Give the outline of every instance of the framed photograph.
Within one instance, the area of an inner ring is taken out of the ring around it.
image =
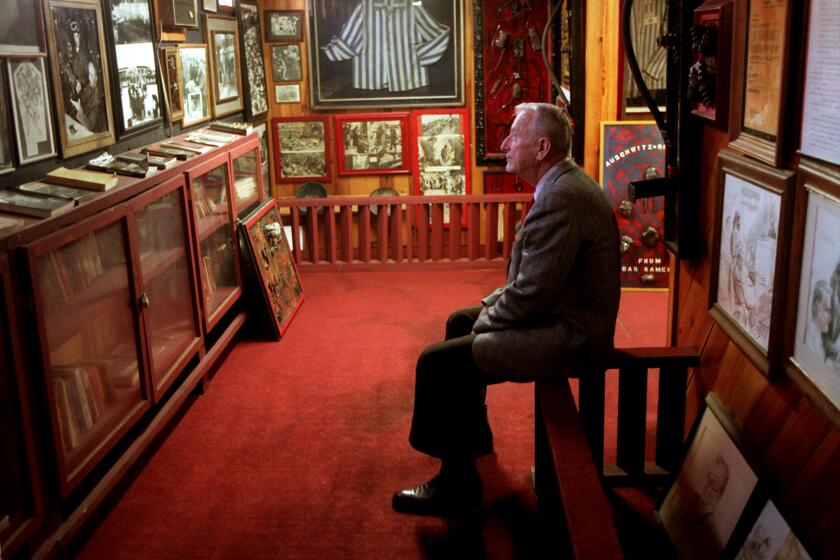
[[[213,113],[214,117],[221,117],[235,112],[242,111],[243,107],[238,28],[236,19],[229,17],[205,15],[205,26],[211,58]]]
[[[3,4],[3,16],[0,22],[0,55],[27,55],[45,53],[46,47],[43,23],[43,3],[39,0],[5,0]]]
[[[231,12],[231,13],[235,12],[235,0],[218,0],[218,7],[219,11],[224,12]]]
[[[272,118],[272,127],[275,170],[275,178],[277,182],[326,182],[330,181],[329,136],[329,118],[325,116],[308,116],[304,117]]]
[[[266,10],[264,13],[266,29],[265,30],[265,38],[266,42],[299,42],[303,41],[303,33],[305,18],[305,14],[304,10]]]
[[[271,197],[240,224],[241,233],[249,254],[251,263],[262,288],[261,292],[266,306],[270,311],[272,318],[271,324],[276,338],[282,337],[303,301],[304,296],[294,260],[288,245],[276,201]]]
[[[740,540],[740,546],[731,546],[738,552],[733,552],[736,560],[756,560],[760,559],[785,560],[789,559],[808,560],[812,558],[780,512],[772,500],[768,500],[751,526],[746,536]]]
[[[786,108],[787,85],[783,79],[791,70],[789,49],[793,0],[782,0],[770,2],[759,0],[748,0],[745,4],[746,13],[742,24],[746,30],[745,37],[735,51],[733,80],[736,84],[733,95],[735,124],[729,128],[736,133],[730,145],[759,160],[778,168],[780,162],[784,123],[783,112]]]
[[[282,84],[274,86],[275,90],[275,103],[299,103],[301,100],[301,95],[300,84]]]
[[[828,70],[840,67],[840,49],[837,48],[835,40],[840,14],[840,8],[833,0],[810,0],[804,76],[804,92],[802,106],[802,124],[800,142],[800,153],[840,166],[840,138],[836,132],[840,129],[840,97],[837,93],[840,79],[835,72]]]
[[[184,112],[182,120],[182,127],[187,127],[210,120],[211,116],[210,109],[210,95],[208,77],[207,44],[185,44],[178,47],[181,70],[181,89],[183,98]]]
[[[56,98],[62,154],[65,158],[113,144],[115,139],[111,100],[110,83],[105,53],[104,29],[99,0],[46,0],[49,6],[48,24],[48,34],[53,83],[56,88]]]
[[[10,98],[8,94],[5,62],[0,59],[0,175],[14,171],[14,166],[11,129],[11,121],[9,117],[10,110],[9,103]]]
[[[464,105],[463,39],[464,21],[462,0],[427,0],[421,3],[408,1],[382,2],[375,0],[348,2],[341,0],[309,0],[309,70],[311,105],[314,109],[327,109],[450,106]],[[385,25],[376,25],[377,21],[386,21]],[[393,45],[389,50],[382,45]]]
[[[412,128],[415,138],[412,166],[414,178],[414,193],[426,195],[461,195],[471,193],[469,153],[470,149],[469,126],[469,114],[467,109],[453,109],[449,110],[417,110],[411,112]]]
[[[199,14],[200,0],[156,0],[156,15],[160,20],[161,27],[165,30],[170,30],[174,27],[178,32],[183,33],[183,28],[195,28],[200,27]]]
[[[394,113],[352,114],[338,115],[334,117],[337,143],[338,172],[343,175],[370,174],[409,173],[408,112]]]
[[[202,0],[202,7],[203,11],[208,12],[214,12],[212,13],[218,12],[218,0]]]
[[[272,78],[274,82],[293,82],[302,80],[300,44],[289,44],[287,45],[271,45]]]
[[[245,111],[248,119],[252,119],[265,114],[268,110],[268,99],[260,23],[260,13],[258,4],[239,1],[238,20],[242,51],[246,77],[244,91]]]
[[[160,49],[162,74],[165,88],[166,88],[170,122],[174,122],[182,119],[184,114],[183,96],[181,87],[182,77],[182,72],[178,47],[164,47]]]
[[[681,558],[719,558],[758,485],[758,477],[745,456],[740,434],[734,421],[717,398],[711,392],[706,400],[707,405],[695,429],[686,454],[678,473],[657,510],[656,514]]]
[[[718,203],[710,296],[710,313],[719,325],[762,372],[767,375],[781,363],[784,309],[775,302],[785,297],[777,295],[784,291],[789,240],[789,200],[793,189],[793,173],[772,168],[723,149],[717,159]]]
[[[153,44],[153,33],[149,0],[110,0],[112,42],[113,50],[118,72],[113,84],[120,102],[116,104],[115,109],[120,137],[161,122],[162,116],[160,104],[162,97],[158,82],[155,52]]]
[[[50,106],[50,99],[44,57],[34,58],[8,58],[6,64],[7,68],[15,136],[19,164],[23,165],[51,157],[57,154],[53,132],[53,122]]]
[[[812,163],[804,162],[798,167],[797,200],[794,223],[804,223],[804,228],[795,232],[791,247],[801,248],[801,257],[792,256],[788,298],[791,303],[786,323],[793,326],[786,341],[786,354],[790,357],[786,370],[820,410],[840,429],[840,308],[837,303],[840,299],[840,172]]]

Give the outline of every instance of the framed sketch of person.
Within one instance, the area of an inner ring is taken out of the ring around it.
[[[681,558],[720,558],[743,512],[762,497],[758,475],[753,468],[754,458],[746,447],[736,422],[713,393],[709,393],[706,399],[706,407],[693,429],[685,456],[677,474],[655,513]]]
[[[245,112],[248,119],[253,119],[265,114],[268,110],[268,98],[260,22],[260,11],[257,4],[241,0],[237,13],[242,54],[246,77],[244,91]]]
[[[339,175],[409,173],[409,129],[407,112],[353,114],[335,115],[335,122],[338,168]]]
[[[0,175],[14,171],[14,165],[12,141],[11,130],[12,130],[11,121],[9,116],[10,112],[6,73],[4,60],[0,60]]]
[[[303,117],[277,117],[272,119],[272,133],[275,167],[275,182],[306,182],[311,181],[326,182],[330,181],[331,169],[329,154],[330,133],[329,128],[329,116],[305,116]]]
[[[6,66],[8,73],[12,118],[19,163],[23,165],[51,157],[57,154],[53,132],[53,121],[50,106],[50,100],[44,57],[22,58],[7,58]]]
[[[763,374],[768,375],[782,363],[782,348],[784,308],[776,303],[784,300],[788,241],[794,174],[789,171],[778,170],[727,150],[722,150],[718,155],[717,170],[718,205],[716,213],[709,306],[711,316]]]
[[[41,0],[4,0],[3,5],[3,13],[0,19],[0,55],[26,55],[37,54],[46,52],[46,47],[43,23],[43,5]]]
[[[747,154],[772,166],[779,167],[783,144],[791,139],[785,137],[785,112],[787,108],[788,86],[791,82],[782,78],[793,71],[790,54],[794,49],[789,48],[794,0],[778,0],[771,2],[760,0],[749,0],[742,3],[736,3],[735,18],[735,28],[745,31],[733,33],[737,40],[733,50],[732,103],[731,119],[729,129],[733,133],[730,145]]]
[[[115,106],[116,120],[120,137],[141,131],[162,121],[161,101],[162,97],[158,77],[153,37],[150,0],[108,0],[110,7],[110,43],[118,71],[112,84],[118,101]]]
[[[463,62],[464,4],[461,0],[427,0],[421,3],[404,0],[381,1],[377,0],[308,0],[309,26],[309,73],[311,106],[316,109],[458,106],[464,103],[464,66]],[[384,25],[373,25],[377,21],[385,21]]]
[[[236,19],[229,17],[205,15],[205,26],[211,61],[213,112],[214,117],[221,117],[235,112],[242,111],[243,107],[238,28]]]
[[[301,64],[301,56],[300,45],[296,44],[271,45],[272,78],[274,82],[293,82],[300,81],[302,77]]]
[[[182,73],[178,47],[162,47],[160,50],[162,74],[164,83],[166,89],[169,114],[169,118],[172,123],[181,120],[184,115],[184,105],[181,87]]]
[[[785,353],[789,358],[785,370],[822,412],[840,429],[840,210],[840,172],[820,164],[804,161],[797,168],[796,202],[794,224],[805,224],[793,232],[791,243],[793,250],[790,266],[788,298],[789,305],[786,323],[791,326],[785,341]]]
[[[299,42],[303,41],[303,33],[305,18],[305,12],[302,10],[265,10],[265,40],[270,43],[277,42]]]
[[[184,128],[210,120],[211,116],[210,101],[210,93],[208,75],[207,44],[183,44],[178,47],[181,71],[180,87],[183,98],[183,108],[182,127]]]
[[[62,154],[65,158],[113,144],[115,140],[114,125],[111,102],[111,91],[106,54],[102,14],[98,0],[45,0],[49,8],[47,29],[53,80],[56,91],[56,99]]]
[[[810,560],[812,557],[800,539],[779,510],[774,500],[767,500],[758,513],[751,516],[751,523],[741,531],[743,525],[744,517],[735,531],[743,534],[733,536],[728,545],[724,558],[733,558],[737,560],[784,559]]]

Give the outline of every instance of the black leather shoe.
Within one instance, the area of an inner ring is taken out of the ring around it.
[[[394,494],[392,500],[392,507],[397,511],[425,515],[450,515],[467,512],[480,504],[482,500],[483,490],[481,479],[477,475],[466,480],[450,481],[438,474],[429,481],[418,486],[401,490]]]

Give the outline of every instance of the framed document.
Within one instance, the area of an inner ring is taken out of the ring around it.
[[[375,114],[358,114],[336,115],[335,119],[338,171],[341,175],[409,173],[408,113],[377,113]]]
[[[56,155],[55,141],[44,57],[35,58],[9,58],[7,64],[14,129],[19,163],[23,165]]]
[[[746,5],[745,24],[746,32],[741,56],[735,55],[733,82],[737,87],[733,89],[734,114],[735,124],[729,128],[735,133],[731,145],[741,151],[770,165],[778,167],[780,163],[782,145],[785,141],[783,112],[786,108],[787,82],[782,78],[791,72],[789,50],[792,5],[794,0],[747,0]]]
[[[272,127],[276,182],[307,182],[312,181],[327,182],[330,178],[329,143],[329,117],[323,116],[272,118]]]
[[[236,19],[228,17],[205,15],[205,25],[207,36],[207,41],[210,54],[212,82],[213,113],[214,117],[220,117],[243,110],[238,28]]]
[[[182,127],[188,127],[211,119],[208,74],[207,44],[181,44],[178,48],[181,70],[181,88],[183,99],[183,114]]]
[[[714,251],[710,292],[710,314],[764,375],[770,375],[772,369],[780,364],[783,358],[781,344],[784,331],[784,309],[776,303],[785,298],[776,296],[784,291],[786,273],[790,204],[794,173],[772,168],[722,149],[718,157],[717,171],[718,205],[716,214]]]

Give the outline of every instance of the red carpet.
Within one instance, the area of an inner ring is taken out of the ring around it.
[[[83,559],[157,558],[271,558],[312,559],[535,558],[541,542],[529,472],[533,459],[533,386],[506,384],[488,389],[488,404],[497,453],[479,461],[486,489],[484,510],[473,517],[451,521],[398,514],[390,509],[390,496],[395,489],[425,480],[435,472],[437,462],[412,450],[407,442],[413,394],[413,368],[419,350],[442,337],[445,318],[453,308],[474,304],[503,280],[499,270],[434,272],[315,273],[302,277],[306,300],[281,342],[240,341],[214,377],[206,394],[195,398],[184,415],[78,554]],[[662,345],[665,341],[666,293],[624,292],[616,345]]]

